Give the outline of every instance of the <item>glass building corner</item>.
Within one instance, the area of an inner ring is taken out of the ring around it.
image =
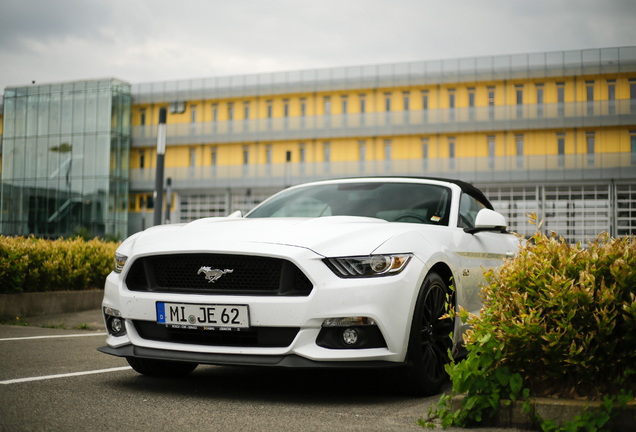
[[[131,136],[131,93],[129,84],[115,79],[107,79],[5,88],[4,95],[3,137],[1,185],[0,235],[31,235],[52,238],[80,235],[124,239],[127,235],[129,169],[128,165]]]

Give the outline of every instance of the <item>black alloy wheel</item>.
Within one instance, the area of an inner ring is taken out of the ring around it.
[[[454,320],[450,318],[439,319],[449,311],[449,307],[454,307],[454,294],[447,286],[444,280],[437,273],[430,273],[426,278],[420,290],[412,323],[408,349],[408,365],[406,369],[407,379],[406,385],[411,393],[426,395],[437,394],[447,377],[445,366],[450,361],[449,352],[453,345]]]

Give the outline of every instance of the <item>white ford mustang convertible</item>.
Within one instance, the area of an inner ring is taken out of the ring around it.
[[[449,349],[455,356],[461,353],[463,325],[459,319],[441,318],[451,308],[463,307],[477,315],[481,307],[480,286],[485,268],[495,268],[518,251],[519,238],[506,231],[506,222],[477,188],[460,181],[435,179],[389,177],[322,181],[288,188],[265,201],[243,217],[238,213],[226,217],[201,219],[187,224],[158,226],[130,236],[117,250],[114,270],[106,279],[103,312],[108,332],[107,345],[98,349],[104,353],[124,357],[137,372],[153,376],[182,375],[191,372],[199,364],[298,367],[397,367],[410,389],[422,394],[437,393],[445,378],[444,364],[449,361]]]

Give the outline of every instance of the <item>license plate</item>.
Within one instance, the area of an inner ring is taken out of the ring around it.
[[[175,328],[186,328],[212,330],[237,330],[249,328],[249,311],[247,305],[192,304],[156,302],[157,314],[157,322]]]

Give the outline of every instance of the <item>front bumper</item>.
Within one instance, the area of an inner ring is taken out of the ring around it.
[[[127,334],[117,337],[110,335],[107,339],[108,346],[101,348],[101,352],[125,357],[133,356],[215,364],[249,364],[316,367],[315,363],[326,362],[330,367],[351,366],[360,363],[377,367],[383,364],[402,364],[405,360],[413,309],[422,281],[424,266],[419,260],[413,259],[402,273],[393,276],[359,279],[342,279],[333,274],[322,261],[322,257],[308,250],[268,244],[269,255],[292,260],[312,281],[314,288],[308,297],[183,294],[129,291],[125,285],[125,272],[121,274],[111,273],[106,282],[103,306],[119,310],[125,322]],[[133,324],[137,321],[156,322],[156,302],[175,302],[199,304],[249,305],[250,327],[283,327],[300,329],[289,345],[282,347],[269,347],[206,345],[149,340],[142,337]],[[335,349],[320,347],[316,342],[325,319],[341,317],[368,317],[375,321],[386,343],[385,348],[347,349]]]

